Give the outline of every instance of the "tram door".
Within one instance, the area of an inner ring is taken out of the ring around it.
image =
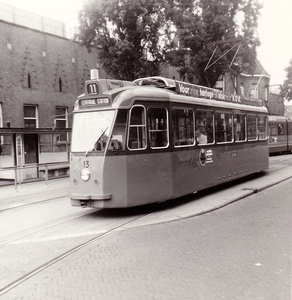
[[[36,164],[38,163],[38,135],[36,134],[24,134],[24,163],[25,165]],[[24,174],[25,172],[25,179],[33,178],[37,178],[38,176],[38,168],[36,167],[32,167],[30,168],[26,168]]]

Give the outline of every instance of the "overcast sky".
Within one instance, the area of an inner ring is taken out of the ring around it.
[[[258,31],[261,45],[258,49],[258,58],[265,69],[271,76],[270,84],[282,84],[286,75],[284,69],[292,58],[292,36],[291,32],[292,26],[292,0],[259,0],[265,6],[261,11],[261,15],[259,19],[259,24]],[[83,0],[0,0],[0,2],[4,3],[38,14],[66,23],[68,31],[74,32],[72,28],[78,25],[77,19],[78,11],[82,8]]]

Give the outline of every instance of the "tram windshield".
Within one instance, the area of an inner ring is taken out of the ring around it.
[[[103,111],[89,112],[79,113],[75,114],[74,119],[73,126],[72,135],[71,152],[85,152],[87,153],[93,151],[102,151],[105,149],[108,138],[113,122],[115,112],[113,109],[108,111]]]

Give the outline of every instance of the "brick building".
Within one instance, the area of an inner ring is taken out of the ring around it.
[[[270,75],[267,73],[258,60],[257,61],[256,68],[254,74],[248,74],[243,72],[236,77],[231,78],[229,73],[222,75],[217,82],[215,88],[219,89],[226,93],[244,95],[249,98],[253,98],[258,99],[267,100],[268,96],[268,88],[270,80]],[[174,78],[178,80],[183,80],[176,68],[168,65],[163,68],[162,72],[162,76],[170,78]]]
[[[65,162],[61,167],[68,168],[68,157],[70,142],[70,129],[72,121],[71,115],[75,101],[78,95],[83,93],[84,81],[90,78],[90,69],[96,68],[98,63],[97,52],[93,51],[89,53],[86,48],[73,40],[66,38],[65,24],[14,8],[8,5],[0,4],[0,51],[1,55],[0,68],[0,170],[0,179],[13,179],[17,176],[19,181],[42,176],[44,167],[40,167],[18,170],[19,175],[13,170],[2,170],[8,167],[58,162]],[[61,168],[50,166],[55,170]]]

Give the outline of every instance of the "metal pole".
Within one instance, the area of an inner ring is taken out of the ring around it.
[[[17,167],[15,167],[15,177],[14,182],[16,192],[17,190]]]
[[[45,180],[47,186],[48,183],[48,165],[45,165]]]

